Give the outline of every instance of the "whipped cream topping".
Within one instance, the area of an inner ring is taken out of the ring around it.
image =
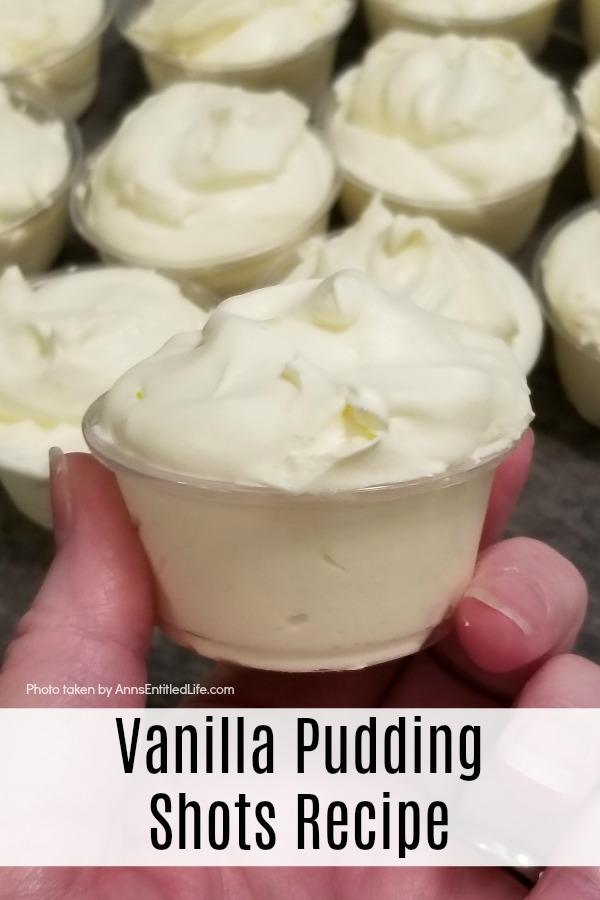
[[[354,6],[353,0],[225,0],[202,0],[151,0],[127,27],[128,35],[143,47],[177,58],[187,65],[236,66],[271,62],[299,53],[316,41],[339,31],[347,20]]]
[[[12,71],[34,64],[45,63],[72,50],[92,32],[101,19],[104,9],[104,0],[0,0],[0,74],[8,74]]]
[[[61,121],[38,121],[20,108],[19,102],[13,99],[6,87],[0,85],[0,230],[9,227],[40,206],[50,201],[54,193],[66,179],[72,163],[71,152],[65,127]]]
[[[583,346],[600,351],[600,256],[598,250],[600,246],[600,210],[591,209],[576,218],[559,232],[550,245],[542,261],[542,275],[547,298],[557,318],[568,333]]]
[[[0,278],[0,464],[42,476],[47,473],[48,449],[55,444],[67,450],[85,450],[80,424],[86,408],[133,364],[159,349],[174,333],[201,328],[207,316],[183,296],[176,285],[151,271],[98,268],[53,276],[34,287],[25,280],[17,268],[9,268]]]
[[[266,485],[294,492],[358,488],[433,475],[478,462],[508,448],[522,433],[532,416],[526,381],[513,355],[501,341],[460,324],[429,313],[389,295],[362,273],[347,270],[330,278],[268,288],[228,300],[212,313],[202,333],[177,336],[153,357],[134,367],[110,389],[102,408],[100,426],[107,437],[129,454],[179,473],[247,485]],[[185,432],[185,442],[173,437]]]
[[[508,41],[446,35],[438,37],[406,32],[391,32],[368,51],[362,64],[341,76],[336,83],[328,129],[342,168],[374,189],[425,202],[475,204],[497,198],[551,175],[574,140],[575,125],[558,84],[535,69],[518,46]]]
[[[279,246],[323,212],[334,187],[335,173],[333,161],[323,143],[306,126],[309,111],[299,102],[282,92],[256,93],[215,84],[181,83],[147,99],[127,118],[93,164],[84,202],[87,224],[97,236],[121,255],[173,265],[208,265]]]
[[[501,339],[511,347],[526,372],[532,368],[539,354],[543,333],[543,320],[538,301],[524,278],[501,256],[474,240],[453,235],[432,219],[394,214],[375,197],[356,224],[335,235],[313,237],[298,248],[298,262],[285,279],[290,281],[329,276],[344,269],[353,268],[363,271],[400,299],[413,302],[424,309],[470,325]]]
[[[433,17],[444,17],[455,19],[493,20],[520,14],[529,11],[546,4],[549,0],[387,0],[391,5],[400,11],[413,14],[418,17],[428,18]]]

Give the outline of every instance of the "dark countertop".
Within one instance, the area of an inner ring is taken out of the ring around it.
[[[581,652],[600,663],[600,433],[585,424],[565,400],[553,366],[551,352],[548,346],[531,380],[536,417],[537,448],[535,462],[528,486],[510,526],[510,535],[524,534],[546,541],[574,562],[588,579],[591,597],[590,611],[578,646]],[[30,602],[52,557],[52,538],[17,514],[0,490],[0,654],[4,650],[17,621]],[[106,45],[101,95],[81,123],[87,148],[95,146],[111,129],[123,113],[144,90],[144,80],[133,54],[112,34]],[[539,239],[553,222],[587,198],[579,149],[556,183],[538,235],[521,256],[519,263],[528,272]],[[196,680],[206,664],[156,634],[151,659],[151,680],[156,683],[169,682],[181,684]],[[573,36],[574,30],[566,8],[567,22],[559,29],[541,63],[559,75],[569,84],[586,63],[581,49]],[[89,251],[72,235],[58,265],[92,259]],[[363,41],[360,23],[346,37],[340,56],[343,62],[355,56]]]

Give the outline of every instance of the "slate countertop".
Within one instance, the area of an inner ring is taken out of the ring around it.
[[[583,572],[590,586],[591,606],[578,649],[600,663],[600,433],[585,424],[565,400],[554,369],[549,345],[531,381],[537,418],[535,426],[537,444],[535,464],[526,490],[508,533],[528,535],[547,542],[571,559]],[[27,608],[52,557],[52,538],[20,517],[0,491],[0,654],[4,649],[19,617]],[[87,148],[96,146],[145,89],[144,80],[134,56],[113,33],[106,42],[102,88],[99,98],[81,122]],[[540,231],[521,256],[518,263],[528,272],[538,241],[552,223],[587,198],[579,149],[555,186]],[[156,634],[151,659],[150,678],[153,682],[183,684],[199,678],[205,663]],[[576,73],[586,64],[568,11],[541,63],[571,84]],[[93,259],[91,253],[72,235],[58,265]],[[364,39],[360,22],[346,37],[341,54],[341,64],[356,56]]]

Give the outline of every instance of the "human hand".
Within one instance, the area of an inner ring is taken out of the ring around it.
[[[484,547],[471,585],[456,609],[454,634],[450,639],[409,659],[358,672],[293,676],[216,666],[209,683],[235,686],[234,706],[476,707],[514,703],[526,706],[597,706],[600,696],[600,667],[568,653],[583,621],[587,592],[582,577],[565,559],[543,544],[522,538],[496,543],[526,478],[533,443],[529,436],[497,474],[483,540]],[[54,455],[52,483],[58,553],[45,582],[8,651],[0,681],[0,707],[41,706],[39,697],[26,696],[27,682],[142,686],[147,681],[146,660],[154,619],[153,584],[148,565],[113,478],[88,455]],[[530,895],[531,900],[586,900],[600,896],[600,870],[548,870],[531,893],[508,872],[492,869],[221,869],[84,869],[6,870],[0,873],[0,900],[154,900],[279,900],[284,893],[293,900],[344,900],[420,898],[424,900],[518,900]],[[45,697],[45,705],[82,705],[77,697]],[[118,706],[118,701],[92,696],[85,705]]]

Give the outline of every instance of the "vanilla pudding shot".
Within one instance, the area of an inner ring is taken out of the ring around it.
[[[560,0],[365,0],[365,8],[371,31],[376,35],[395,29],[412,29],[428,33],[453,32],[469,36],[498,37],[514,41],[522,46],[527,53],[534,55],[542,51],[549,38]]]
[[[527,282],[514,267],[498,254],[472,239],[451,234],[432,219],[394,214],[376,197],[355,224],[330,236],[315,236],[300,246],[289,272],[277,272],[277,280],[294,281],[332,275],[344,269],[355,268],[368,274],[390,292],[427,310],[467,324],[500,338],[512,349],[526,374],[532,370],[540,353],[543,336],[543,318],[539,302]]]
[[[387,205],[397,211],[430,215],[452,230],[467,233],[506,252],[515,252],[530,234],[539,217],[554,177],[566,160],[574,142],[576,127],[559,84],[536,69],[516,44],[501,40],[466,38],[454,35],[435,37],[409,32],[392,32],[371,47],[361,64],[344,73],[335,83],[324,124],[343,173],[342,206],[347,217],[354,220],[376,192],[381,193]]]
[[[135,0],[120,8],[119,21],[123,35],[137,48],[150,83],[156,90],[178,81],[213,81],[241,86],[253,90],[284,90],[295,95],[309,106],[315,106],[330,81],[339,37],[354,13],[357,0],[218,0]]]
[[[57,113],[64,117],[77,117],[87,109],[96,94],[99,78],[101,39],[112,18],[115,0],[0,0],[0,77],[22,87],[35,88],[48,97]]]
[[[155,273],[137,270],[92,268],[55,273],[38,282],[28,283],[16,268],[9,268],[0,278],[0,480],[20,510],[39,524],[50,527],[51,521],[48,482],[48,452],[55,445],[67,451],[87,450],[81,432],[81,418],[90,403],[132,365],[160,348],[174,333],[201,328],[206,315],[181,295],[178,287]]]
[[[513,354],[500,340],[391,296],[363,273],[347,271],[329,278],[276,286],[228,300],[211,314],[202,332],[177,336],[154,356],[131,369],[85,416],[84,433],[93,453],[114,471],[158,580],[160,623],[175,638],[205,656],[266,669],[292,671],[359,668],[415,652],[434,636],[471,579],[494,471],[524,432],[532,416],[526,380]]]
[[[600,260],[598,250],[600,246],[600,206],[596,203],[576,211],[557,226],[540,250],[536,275],[545,299],[548,317],[554,333],[555,353],[562,383],[569,398],[585,420],[600,428]]]
[[[28,273],[40,272],[52,263],[62,248],[68,227],[68,192],[80,161],[81,154],[79,134],[74,126],[64,122],[29,95],[11,89],[0,83],[0,270],[15,263]]]
[[[339,187],[334,161],[323,141],[307,127],[308,111],[300,102],[282,92],[256,93],[215,84],[180,83],[150,97],[126,117],[116,133],[89,163],[71,198],[74,223],[105,260],[160,269],[182,283],[203,285],[218,295],[226,296],[255,287],[278,260],[309,235],[324,230]]]

